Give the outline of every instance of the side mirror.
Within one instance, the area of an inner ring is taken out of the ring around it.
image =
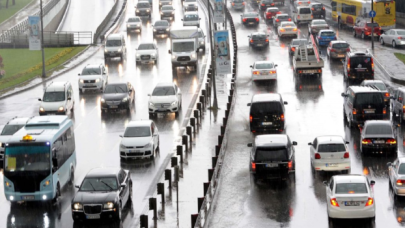
[[[106,73],[107,72],[103,72],[104,76]]]
[[[151,96],[151,94],[147,94],[147,96]]]
[[[391,161],[390,163],[389,161],[387,164],[388,167],[391,167],[392,165]]]
[[[295,146],[298,145],[296,141],[293,141],[292,144],[293,145]]]
[[[124,183],[122,183],[121,186],[123,188],[125,188],[127,185]]]
[[[347,94],[343,93],[341,93],[342,98],[343,97],[347,97]]]
[[[168,53],[171,54],[172,53],[171,50],[168,50]]]
[[[198,19],[201,20],[201,18]]]
[[[178,95],[182,95],[182,93],[178,93]]]
[[[284,100],[284,104],[287,105],[289,103],[285,101]]]
[[[274,67],[278,67],[277,63],[276,65],[275,63]]]
[[[251,103],[248,103],[247,106],[251,106]]]
[[[347,144],[349,144],[349,141],[344,142]]]
[[[183,19],[180,20],[183,21]]]
[[[120,135],[118,136],[122,138],[123,136],[124,135]]]
[[[129,92],[132,92],[134,90],[131,88],[130,87]]]
[[[375,181],[373,180],[371,180],[370,183],[370,185],[375,185]]]
[[[323,181],[323,185],[326,186],[328,186],[328,182],[327,181]]]
[[[250,68],[253,68],[252,64],[251,66],[250,64]]]
[[[71,97],[68,97],[67,100],[72,100]]]
[[[42,101],[42,99],[40,98],[38,98],[38,101]]]
[[[312,145],[311,141],[310,143],[309,141],[308,145]]]
[[[75,188],[80,188],[80,186],[79,185],[75,185]]]
[[[252,147],[254,145],[252,143],[248,143],[247,145],[248,147]]]
[[[78,77],[79,76],[82,74],[78,73]]]

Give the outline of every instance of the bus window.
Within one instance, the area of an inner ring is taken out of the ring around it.
[[[336,9],[337,3],[333,1],[331,4],[332,8],[332,11],[336,11]]]

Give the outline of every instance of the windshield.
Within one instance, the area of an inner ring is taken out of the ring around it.
[[[243,0],[234,0],[233,2],[237,3],[241,3],[245,1]]]
[[[336,43],[332,44],[332,47],[335,48],[348,48],[349,46],[349,44],[347,43]]]
[[[189,52],[194,51],[195,47],[194,49],[194,42],[190,41],[188,42],[174,42],[173,45],[173,50],[171,51],[176,52]]]
[[[398,174],[404,175],[405,173],[405,164],[403,163],[401,164],[400,165],[398,170]]]
[[[273,63],[259,63],[255,65],[255,68],[258,69],[269,69],[273,68]]]
[[[140,44],[138,48],[138,50],[149,50],[154,49],[154,45],[152,44]]]
[[[169,87],[156,87],[153,92],[152,95],[153,96],[166,96],[175,95],[175,91],[173,87],[171,86]]]
[[[120,84],[122,85],[107,85],[105,90],[104,93],[124,93],[128,92],[127,90],[127,86],[124,84]]]
[[[5,152],[5,171],[13,172],[18,171],[46,171],[50,170],[50,146],[44,145],[36,145],[29,144],[25,145],[17,145],[13,146],[13,145],[6,147]]]
[[[130,18],[129,17],[128,22],[141,22],[140,18]]]
[[[44,102],[55,102],[64,101],[65,99],[65,95],[64,91],[60,91],[58,92],[45,92],[43,99]]]
[[[368,126],[366,129],[366,134],[369,135],[377,134],[380,135],[391,135],[393,133],[390,125],[376,124],[375,124]]]
[[[254,40],[263,40],[267,38],[267,35],[263,34],[259,34],[261,35],[253,35],[252,38]]]
[[[363,194],[368,192],[367,189],[367,187],[365,183],[338,183],[337,185],[336,183],[336,188],[335,193],[338,194]]]
[[[185,2],[190,3],[191,2],[195,2],[196,3],[198,1],[194,0],[185,0]]]
[[[155,22],[155,25],[153,26],[167,26],[170,24],[166,21],[159,21]]]
[[[114,191],[118,189],[118,186],[116,178],[112,177],[101,177],[99,178],[85,178],[80,188],[80,191]]]
[[[137,6],[137,8],[149,8],[150,6],[150,4],[148,3],[138,3]]]
[[[319,25],[327,25],[326,21],[320,20],[316,20],[312,22],[312,24]]]
[[[326,31],[324,32],[323,32],[319,35],[322,36],[335,36],[335,33],[332,31]]]
[[[296,46],[300,45],[304,45],[308,43],[308,41],[306,40],[293,40],[292,43],[292,45],[295,45],[293,46],[298,45]]]
[[[107,40],[106,45],[108,47],[116,47],[121,46],[121,40]]]
[[[284,147],[269,147],[271,148],[258,147],[256,150],[256,156],[255,161],[257,162],[276,161],[284,161],[289,159],[288,156],[288,152],[286,148]]]
[[[2,131],[1,134],[2,135],[12,135],[20,129],[26,125],[5,125],[5,126]]]
[[[124,137],[146,137],[151,136],[151,134],[150,127],[146,126],[142,126],[144,127],[127,127],[124,134]]]
[[[282,114],[282,110],[281,105],[279,102],[261,102],[259,103],[254,103],[251,105],[251,109],[250,112],[252,115],[259,114],[275,114],[277,115]]]
[[[198,20],[198,15],[196,14],[188,14],[190,15],[185,15],[184,17],[184,21],[194,21]]]
[[[88,68],[84,68],[81,74],[82,76],[87,75],[100,75],[101,73],[101,69],[99,67],[95,68],[91,68],[87,67]]]
[[[163,5],[162,10],[173,10],[173,7],[171,6],[164,6]]]
[[[379,24],[377,23],[366,23],[366,27],[374,27],[372,26],[376,27],[379,27]]]
[[[346,152],[346,148],[345,148],[344,144],[319,144],[318,148],[318,152]]]

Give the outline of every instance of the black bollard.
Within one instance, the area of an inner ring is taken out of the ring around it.
[[[148,215],[140,215],[140,227],[143,228],[149,228],[148,223]]]
[[[165,180],[168,180],[169,182],[169,188],[171,191],[172,181],[172,176],[171,169],[166,169],[165,172]]]
[[[185,147],[185,151],[188,151],[188,136],[186,135],[182,135],[182,143]]]
[[[209,187],[209,182],[205,182],[203,183],[204,191],[204,197],[206,195]]]
[[[199,112],[198,110],[194,110],[194,114],[193,112],[194,116],[194,119],[195,117],[197,121],[197,125],[201,124],[200,123],[200,119]]]
[[[198,197],[198,211],[200,211],[202,207],[204,201],[204,197]]]
[[[200,112],[201,114],[202,110],[202,103],[200,102],[197,103],[197,108]]]
[[[214,169],[208,169],[208,177],[209,183],[211,181],[214,173]]]
[[[199,214],[191,214],[191,228],[194,228],[197,221],[198,215]]]
[[[212,168],[214,169],[216,165],[218,157],[212,157]]]
[[[220,127],[221,135],[224,136],[225,131],[225,127],[223,126]]]
[[[178,145],[177,148],[177,155],[180,156],[180,163],[183,163],[183,146],[182,145]]]
[[[191,151],[192,134],[193,134],[192,131],[192,126],[187,126],[186,128],[186,132],[189,137],[190,145],[190,149]],[[190,123],[191,121],[191,119],[194,119],[194,126],[195,124],[195,119],[193,118],[190,118]],[[194,129],[196,128],[194,127],[193,127]]]
[[[219,156],[221,145],[216,145],[215,148],[215,152],[216,156]]]
[[[151,197],[150,199],[149,197],[149,210],[153,210],[154,211],[154,215],[153,220],[157,220],[157,203],[156,198]]]
[[[223,136],[219,135],[218,136],[218,145],[221,145],[223,140]]]
[[[164,183],[157,183],[157,194],[160,194],[161,195],[162,207],[165,205],[165,194],[164,187]]]

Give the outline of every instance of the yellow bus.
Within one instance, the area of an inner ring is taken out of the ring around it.
[[[338,23],[339,28],[344,25],[349,27],[353,27],[356,22],[363,20],[371,21],[369,14],[371,10],[371,0],[332,0],[331,6],[332,6],[332,20]],[[390,29],[395,28],[396,20],[396,15],[395,0],[374,0],[374,4],[373,9],[376,13],[376,16],[374,18],[374,22],[378,23],[381,26],[382,30],[386,30]]]

